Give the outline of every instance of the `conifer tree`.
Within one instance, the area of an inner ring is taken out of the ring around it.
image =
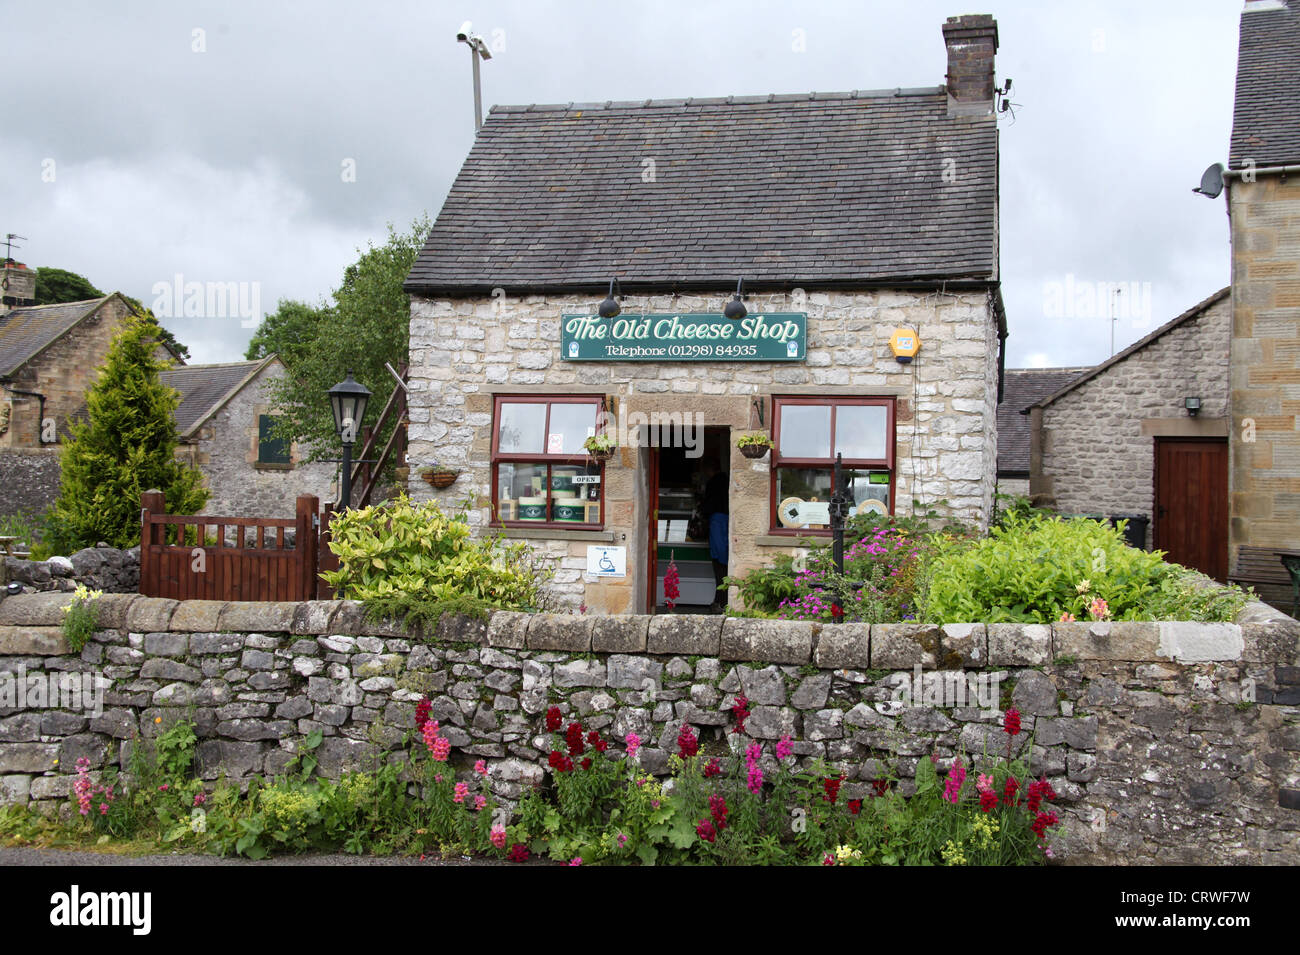
[[[200,473],[175,457],[178,440],[173,416],[180,394],[163,384],[158,373],[170,364],[157,355],[162,330],[153,315],[137,313],[126,318],[95,381],[86,394],[87,421],[70,422],[61,457],[61,494],[50,510],[46,539],[56,553],[68,553],[103,540],[114,547],[127,548],[140,544],[140,494],[154,488],[164,491],[168,513],[197,514],[209,497]]]

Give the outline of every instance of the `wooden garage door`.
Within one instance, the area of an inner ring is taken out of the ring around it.
[[[1228,446],[1225,438],[1156,438],[1154,547],[1167,552],[1167,560],[1197,569],[1218,580],[1225,581],[1228,568]]]

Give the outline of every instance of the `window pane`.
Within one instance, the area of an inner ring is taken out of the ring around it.
[[[500,405],[500,434],[499,449],[501,453],[515,453],[532,454],[545,453],[545,438],[546,404],[507,402]]]
[[[887,446],[886,439],[887,408],[879,405],[838,405],[836,411],[836,451],[841,453],[845,459],[885,459]]]
[[[547,517],[547,465],[502,463],[498,469],[498,516],[500,520],[546,521]]]
[[[551,409],[549,433],[545,453],[575,455],[585,454],[583,443],[588,437],[595,434],[595,429],[598,405],[571,403],[552,403]]]
[[[779,456],[790,458],[819,458],[826,459],[831,457],[830,424],[831,408],[827,405],[806,405],[784,404],[781,408],[781,426],[779,440]]]
[[[831,498],[832,469],[778,468],[776,472],[777,526],[789,528],[829,529],[829,510],[827,505]],[[889,484],[870,483],[868,472],[843,469],[842,474],[846,492],[852,503],[850,515],[866,508],[863,503],[873,499],[884,503],[887,511]]]
[[[277,420],[275,416],[267,415],[258,415],[259,442],[258,463],[290,464],[289,442],[285,440],[271,437],[272,429]]]
[[[599,523],[600,475],[600,466],[553,465],[551,469],[550,490],[552,520],[559,523]],[[587,483],[593,476],[598,483]]]

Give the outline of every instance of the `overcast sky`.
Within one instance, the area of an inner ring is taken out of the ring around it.
[[[484,105],[937,86],[943,83],[947,60],[940,27],[948,15],[992,12],[999,24],[998,81],[1012,77],[1015,116],[1001,119],[1001,262],[1010,329],[1008,366],[1089,365],[1111,354],[1106,301],[1084,317],[1060,315],[1060,293],[1125,282],[1115,346],[1121,349],[1230,281],[1226,205],[1191,193],[1206,165],[1227,159],[1241,0],[1115,0],[1064,3],[1056,0],[801,2],[482,2],[146,1],[0,2],[6,107],[0,146],[0,230],[28,237],[15,259],[78,271],[104,290],[119,290],[154,305],[158,282],[240,282],[249,308],[222,318],[164,318],[198,363],[239,360],[252,332],[251,305],[270,312],[279,298],[324,299],[366,242],[383,243],[388,222],[404,227],[423,211],[435,216],[474,138],[469,54],[454,34],[466,18],[496,51],[482,67]]]

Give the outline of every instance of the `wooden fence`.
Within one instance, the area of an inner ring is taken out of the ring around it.
[[[142,495],[142,525],[139,593],[152,597],[249,601],[298,601],[333,595],[318,575],[321,548],[319,500],[313,495],[298,496],[294,518],[250,518],[166,514],[164,494],[151,490]]]

